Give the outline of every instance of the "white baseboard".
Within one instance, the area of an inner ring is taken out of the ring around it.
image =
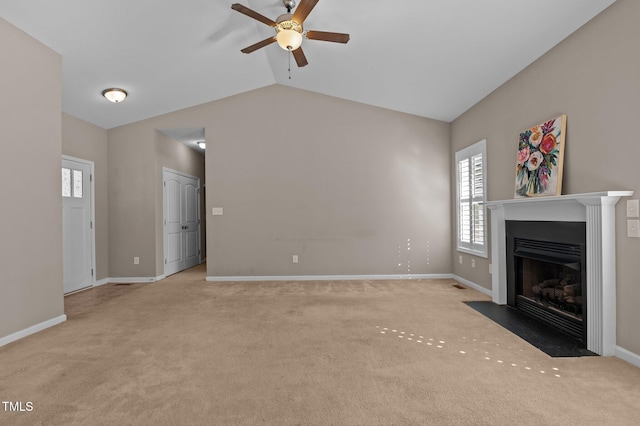
[[[8,344],[31,335],[48,328],[59,324],[63,322],[67,319],[66,315],[61,315],[51,319],[19,331],[11,334],[7,336],[0,338],[0,347]]]
[[[465,285],[490,297],[492,297],[492,290],[488,289],[485,288],[475,283],[460,277],[456,275],[452,275],[451,278]]]
[[[237,282],[244,281],[248,281],[252,282],[259,281],[334,281],[357,280],[400,280],[423,279],[445,279],[452,278],[452,274],[400,274],[396,275],[314,275],[292,276],[207,276],[205,281],[214,282],[229,282],[233,281]]]
[[[102,286],[103,285],[108,284],[110,279],[108,278],[104,278],[106,279],[99,280],[94,283],[93,286],[94,287]]]
[[[167,277],[164,275],[154,277],[124,277],[108,278],[108,283],[142,283],[157,282]]]
[[[634,353],[630,351],[619,346],[616,346],[615,356],[635,366],[640,368],[640,355]]]

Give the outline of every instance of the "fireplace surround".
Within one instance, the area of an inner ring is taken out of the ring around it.
[[[585,325],[586,349],[601,355],[615,355],[616,345],[616,284],[615,267],[616,263],[615,250],[615,206],[621,197],[634,195],[632,191],[607,191],[602,192],[559,196],[492,201],[486,204],[491,215],[492,300],[497,304],[504,305],[508,303],[506,221],[515,221],[579,222],[585,224],[586,240],[585,255],[585,270],[586,280],[585,293],[587,297]]]

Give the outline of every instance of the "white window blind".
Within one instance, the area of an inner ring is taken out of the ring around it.
[[[456,153],[455,159],[456,163],[457,188],[457,250],[481,256],[487,257],[485,207],[486,195],[485,190],[486,172],[485,168],[486,148],[486,141],[483,140]]]

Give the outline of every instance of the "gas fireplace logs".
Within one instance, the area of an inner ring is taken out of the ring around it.
[[[577,306],[582,306],[583,301],[581,293],[582,283],[575,283],[574,275],[568,274],[563,277],[545,280],[538,284],[531,287],[531,289],[536,298],[541,301],[555,302],[563,305],[565,304]]]

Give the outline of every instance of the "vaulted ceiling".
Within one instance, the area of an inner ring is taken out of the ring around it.
[[[286,11],[281,0],[1,0],[0,16],[59,53],[63,56],[63,111],[107,129],[273,84],[280,84],[448,122],[453,120],[616,0],[320,0],[305,22],[305,29],[350,33],[351,39],[347,45],[304,39],[303,46],[309,65],[299,69],[291,59],[291,79],[288,72],[289,53],[274,44],[250,54],[242,54],[239,50],[273,35],[274,29],[230,9],[232,3],[239,2],[272,19]],[[112,86],[125,88],[130,95],[122,104],[110,104],[101,95],[102,90]]]

